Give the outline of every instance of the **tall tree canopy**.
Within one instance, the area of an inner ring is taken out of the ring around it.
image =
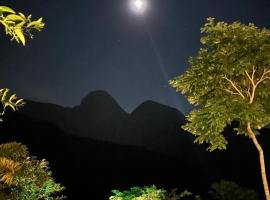
[[[267,200],[270,200],[269,191],[266,176],[263,150],[255,137],[259,134],[258,130],[270,123],[270,30],[264,28],[260,29],[251,23],[247,25],[236,22],[230,24],[223,22],[217,22],[212,18],[208,18],[206,23],[201,29],[202,36],[201,39],[202,48],[199,49],[197,56],[189,58],[189,68],[182,74],[169,82],[178,91],[185,95],[190,103],[197,107],[187,116],[188,122],[183,128],[196,136],[195,142],[200,144],[205,143],[209,144],[208,150],[212,151],[216,149],[226,149],[227,141],[222,132],[227,125],[234,121],[238,121],[240,126],[236,129],[238,134],[244,135],[251,138],[259,153],[260,159],[262,177]]]

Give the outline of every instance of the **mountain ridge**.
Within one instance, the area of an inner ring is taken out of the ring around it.
[[[180,111],[174,108],[149,100],[142,103],[130,114],[123,110],[112,96],[105,91],[98,90],[89,93],[82,98],[81,104],[73,107],[65,107],[53,104],[42,103],[26,100],[28,102],[20,112],[37,119],[51,122],[60,127],[63,131],[72,133],[79,136],[105,141],[111,142],[119,144],[143,146],[152,149],[163,152],[168,152],[166,145],[176,147],[180,137],[189,137],[178,134],[180,132],[184,132],[178,127],[185,122],[185,117]],[[178,152],[171,149],[171,153]]]

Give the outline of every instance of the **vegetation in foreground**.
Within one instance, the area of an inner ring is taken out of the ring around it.
[[[112,191],[113,195],[108,199],[113,200],[203,200],[199,195],[195,195],[192,193],[186,190],[182,192],[178,193],[176,188],[169,192],[163,189],[159,189],[154,185],[150,186],[142,187],[134,187],[128,190],[123,191],[115,190]],[[207,197],[208,200],[259,200],[257,193],[253,190],[242,187],[233,182],[221,180],[220,182],[212,184]]]
[[[63,196],[58,194],[65,188],[55,182],[52,176],[52,172],[49,170],[48,163],[45,159],[40,160],[34,157],[29,155],[27,147],[19,143],[14,142],[10,143],[7,143],[0,145],[0,199],[13,200],[60,200],[66,198]],[[24,45],[26,41],[25,36],[33,37],[31,30],[35,29],[39,31],[45,26],[41,18],[35,21],[31,20],[31,15],[26,16],[22,13],[17,13],[11,8],[4,6],[0,6],[0,23],[4,26],[6,34],[10,36],[12,41],[13,40]],[[0,89],[0,98],[1,104],[0,121],[2,122],[7,109],[10,108],[15,111],[26,103],[22,100],[17,98],[16,94],[9,95],[9,89],[5,88]]]

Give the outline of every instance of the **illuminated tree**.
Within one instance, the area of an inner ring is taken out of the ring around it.
[[[216,149],[226,149],[227,141],[221,133],[227,125],[234,121],[240,122],[236,130],[238,135],[243,135],[249,137],[252,141],[257,149],[259,154],[261,173],[266,199],[270,200],[270,196],[265,167],[264,154],[263,150],[257,139],[258,131],[270,123],[270,30],[265,28],[261,29],[252,24],[245,25],[238,22],[230,24],[223,22],[216,23],[213,18],[208,18],[207,23],[200,29],[203,35],[201,39],[202,46],[195,57],[191,57],[189,61],[190,67],[182,74],[169,82],[179,92],[185,95],[190,103],[197,107],[187,116],[189,122],[182,127],[197,137],[195,141],[200,144],[205,143],[209,143],[208,150],[212,151]]]

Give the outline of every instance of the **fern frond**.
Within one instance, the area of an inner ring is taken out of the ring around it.
[[[6,108],[10,107],[13,111],[19,110],[18,109],[18,108],[24,105],[25,105],[25,103],[23,99],[17,99],[19,98],[15,95],[17,94],[11,94],[8,98],[8,94],[10,90],[8,88],[4,88],[0,90],[0,95],[1,103],[3,107],[3,109],[1,113],[2,117],[5,114]]]

